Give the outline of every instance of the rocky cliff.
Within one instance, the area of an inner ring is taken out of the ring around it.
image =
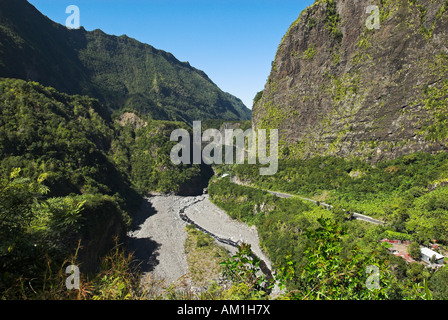
[[[279,128],[283,156],[308,157],[318,154],[344,156],[357,156],[374,161],[416,151],[432,152],[445,149],[442,138],[446,137],[444,123],[448,89],[448,1],[410,0],[373,0],[319,0],[302,12],[299,17],[291,26],[280,43],[272,69],[262,95],[254,105],[252,115],[254,128]],[[378,22],[376,28],[372,27],[372,22]]]

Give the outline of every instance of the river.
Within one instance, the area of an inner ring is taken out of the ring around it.
[[[141,267],[145,278],[159,281],[163,280],[166,285],[174,283],[186,278],[188,274],[188,266],[184,246],[187,235],[184,227],[189,223],[193,223],[200,229],[212,235],[220,245],[225,247],[232,254],[236,252],[235,244],[242,242],[250,244],[255,255],[271,270],[271,263],[259,246],[259,238],[255,226],[250,227],[229,217],[226,213],[211,202],[207,194],[197,196],[187,196],[161,195],[148,197],[135,220],[134,227],[128,234],[130,248],[135,252],[135,256],[141,263]]]

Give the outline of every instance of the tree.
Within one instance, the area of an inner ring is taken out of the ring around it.
[[[9,179],[4,179],[0,180],[0,255],[3,259],[14,251],[16,246],[24,241],[28,230],[35,216],[35,212],[33,210],[33,206],[40,196],[48,192],[48,189],[41,184],[45,177],[41,176],[36,183],[28,179],[19,177],[21,169],[17,168],[11,172]]]
[[[290,298],[302,300],[306,299],[384,299],[388,297],[387,289],[390,275],[386,263],[373,255],[365,258],[356,246],[352,251],[350,257],[346,258],[341,257],[343,232],[340,225],[328,219],[317,219],[321,226],[314,230],[307,232],[307,236],[311,241],[311,245],[304,251],[307,262],[305,266],[298,270],[297,274],[288,278],[300,284],[298,290],[287,293]]]
[[[235,296],[235,291],[239,292],[238,297],[243,299],[254,298],[263,298],[272,288],[273,283],[271,278],[263,274],[260,264],[260,259],[254,255],[249,244],[244,243],[238,247],[238,252],[233,257],[220,264],[223,268],[223,275],[232,282],[232,288],[228,290]],[[246,292],[242,297],[241,292]]]
[[[448,268],[446,265],[445,267],[441,268],[435,272],[432,276],[429,281],[429,287],[433,294],[434,299],[441,300],[447,300],[448,298]]]
[[[421,256],[421,252],[419,244],[417,242],[413,242],[408,246],[407,250],[408,254],[415,260],[420,260]]]

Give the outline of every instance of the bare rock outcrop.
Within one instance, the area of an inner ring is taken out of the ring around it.
[[[426,108],[428,100],[440,98],[431,96],[428,89],[433,87],[446,88],[448,56],[448,3],[444,0],[433,1],[425,0],[374,1],[366,0],[319,0],[304,10],[290,28],[280,43],[272,69],[261,98],[253,105],[253,127],[279,129],[280,138],[285,144],[281,154],[305,158],[317,155],[356,156],[373,161],[418,151],[432,152],[445,149],[440,143],[426,141],[421,129],[431,115]],[[379,28],[371,28],[366,22],[377,13]],[[377,11],[366,10],[372,4]]]

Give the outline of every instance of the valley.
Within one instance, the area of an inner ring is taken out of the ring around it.
[[[172,54],[126,36],[109,35],[100,30],[71,29],[50,20],[25,0],[0,0],[0,290],[2,299],[45,300],[133,300],[156,299],[237,300],[260,299],[315,300],[448,300],[448,258],[443,256],[448,247],[448,0],[380,0],[376,4],[380,28],[366,28],[366,8],[371,1],[317,0],[301,12],[280,41],[265,87],[255,96],[251,111],[236,97],[220,89],[204,72],[177,58]],[[250,152],[242,135],[222,138],[226,128],[258,131],[256,152]],[[78,266],[80,287],[75,290],[66,286],[66,265]],[[396,256],[392,244],[407,243]],[[275,169],[266,173],[266,164]]]

